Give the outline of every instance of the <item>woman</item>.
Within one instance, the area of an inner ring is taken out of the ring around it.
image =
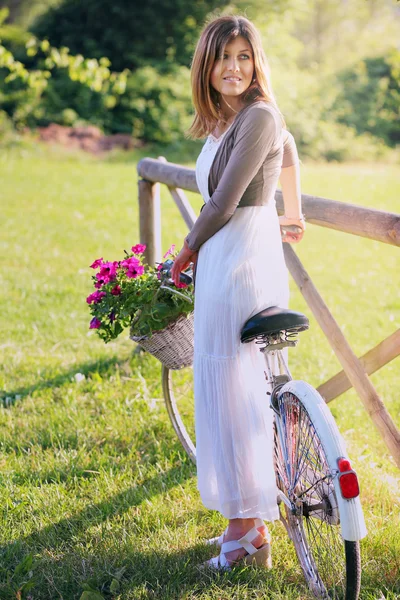
[[[292,137],[284,127],[284,122],[275,102],[269,81],[268,68],[259,33],[249,20],[240,16],[221,16],[208,23],[201,34],[192,62],[192,92],[196,115],[189,133],[195,138],[208,136],[196,164],[196,179],[205,204],[174,263],[171,276],[177,285],[180,273],[192,262],[196,264],[194,327],[194,384],[198,487],[204,506],[221,512],[230,522],[220,540],[221,554],[206,563],[214,568],[227,568],[249,555],[259,564],[270,566],[270,536],[263,519],[270,521],[279,518],[276,502],[277,493],[273,465],[272,413],[266,400],[263,358],[255,344],[240,344],[240,330],[248,318],[269,306],[288,307],[288,277],[283,255],[282,241],[293,243],[301,241],[305,225],[302,214],[297,151]],[[286,215],[278,218],[275,206],[274,193],[280,176]],[[300,233],[281,235],[282,225],[298,225]]]

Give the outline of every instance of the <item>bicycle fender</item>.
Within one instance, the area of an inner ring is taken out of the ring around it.
[[[364,517],[359,496],[349,499],[343,498],[340,487],[339,480],[338,458],[348,458],[345,442],[327,405],[320,394],[308,383],[298,380],[292,380],[281,388],[279,395],[287,392],[292,393],[300,400],[308,414],[319,436],[323,442],[327,460],[332,473],[337,474],[332,478],[339,508],[341,529],[343,540],[357,541],[365,537],[367,533]]]

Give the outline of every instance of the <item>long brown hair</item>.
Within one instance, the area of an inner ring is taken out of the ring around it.
[[[195,116],[192,124],[185,135],[193,139],[203,138],[214,130],[218,121],[223,120],[223,115],[219,105],[220,93],[213,88],[210,83],[211,72],[218,57],[222,60],[226,44],[240,35],[244,37],[250,45],[253,52],[254,62],[254,71],[252,81],[248,88],[242,93],[241,98],[245,106],[259,100],[272,103],[280,114],[271,88],[269,66],[263,49],[261,37],[255,26],[246,17],[233,15],[227,15],[214,18],[204,26],[194,52],[191,67],[192,100],[195,110]],[[282,115],[281,116],[283,125],[285,125]]]

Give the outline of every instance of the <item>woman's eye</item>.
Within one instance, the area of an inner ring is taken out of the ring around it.
[[[247,59],[250,57],[246,54],[242,54],[242,55],[239,56],[241,57],[243,57]],[[229,56],[225,54],[223,57],[223,59],[229,58],[227,57]]]

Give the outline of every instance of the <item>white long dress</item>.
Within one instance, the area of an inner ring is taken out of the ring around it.
[[[273,463],[272,411],[269,406],[264,370],[264,358],[254,343],[242,344],[240,340],[241,329],[249,317],[270,306],[287,307],[289,297],[287,269],[284,260],[281,237],[275,201],[266,206],[259,206],[238,208],[228,223],[200,247],[195,286],[194,337],[194,378],[198,489],[204,506],[221,512],[227,519],[257,517],[271,521],[279,518],[276,500],[277,493]],[[213,159],[226,130],[219,139],[209,135],[196,162],[196,180],[204,201],[209,201],[208,176]]]

